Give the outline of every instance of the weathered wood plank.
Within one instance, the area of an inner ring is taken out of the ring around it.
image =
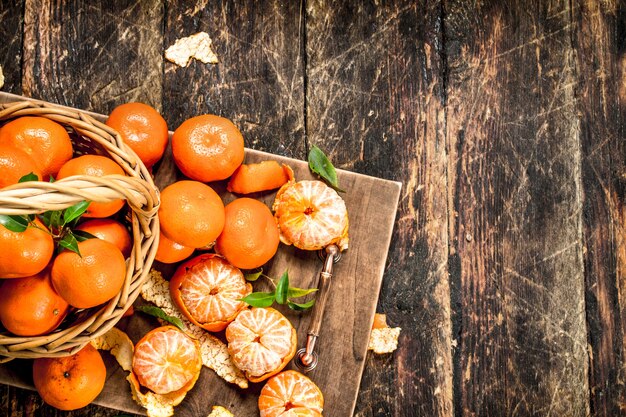
[[[451,237],[456,253],[453,257],[453,327],[457,345],[455,356],[455,403],[458,415],[554,415],[585,416],[589,414],[588,368],[583,275],[581,156],[575,92],[576,66],[571,40],[573,33],[570,4],[566,1],[488,1],[477,4],[460,1],[445,1],[446,54],[448,61],[447,137],[450,153],[450,189],[455,222]]]
[[[307,67],[307,134],[309,141],[325,150],[337,166],[363,173],[402,181],[404,187],[389,256],[395,261],[387,266],[378,311],[389,313],[389,324],[403,328],[398,351],[391,355],[382,356],[368,355],[355,416],[437,416],[452,415],[452,375],[447,259],[446,154],[443,131],[443,70],[439,47],[442,43],[440,2],[409,2],[393,1],[380,6],[369,2],[307,1],[306,19]]]
[[[214,113],[229,118],[241,129],[247,147],[289,157],[302,159],[304,155],[304,110],[302,42],[300,14],[300,3],[291,1],[285,2],[275,0],[266,2],[246,1],[210,2],[198,0],[194,2],[184,1],[168,1],[164,47],[170,46],[178,39],[202,31],[207,32],[213,41],[214,50],[220,61],[217,65],[205,64],[194,60],[184,69],[169,63],[165,64],[164,109],[173,130],[187,118],[204,113]]]
[[[118,104],[131,101],[142,101],[161,109],[162,80],[162,38],[163,0],[150,0],[138,2],[131,0],[118,0],[94,3],[90,2],[53,2],[38,0],[26,0],[24,21],[23,88],[24,95],[61,104],[107,114]]]
[[[1,91],[17,94],[21,94],[21,71],[23,22],[24,4],[24,0],[13,0],[0,2],[0,34],[2,41],[0,45],[0,64],[4,77],[4,86]]]
[[[625,295],[626,283],[626,213],[625,200],[626,146],[624,142],[626,126],[626,47],[624,36],[626,28],[626,8],[617,1],[600,2],[592,1],[574,2],[573,20],[577,29],[573,40],[577,58],[576,63],[580,74],[578,88],[578,110],[581,116],[582,182],[585,196],[583,205],[587,317],[590,351],[590,391],[592,416],[621,416],[626,411],[625,338],[624,329],[626,325]]]

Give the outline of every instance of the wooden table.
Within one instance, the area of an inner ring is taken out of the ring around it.
[[[393,355],[368,355],[355,416],[547,415],[566,416],[613,416],[626,413],[626,206],[626,6],[622,0],[586,1],[392,1],[388,2],[316,1],[166,1],[47,2],[40,0],[11,0],[0,3],[0,61],[6,80],[2,90],[103,113],[124,101],[140,100],[159,107],[172,127],[191,115],[212,111],[234,119],[254,148],[302,160],[313,143],[324,148],[338,167],[404,183],[378,311],[387,313],[390,325],[403,327],[398,350]],[[211,35],[221,64],[214,66],[195,62],[183,69],[163,61],[163,50],[178,38],[203,30]],[[116,416],[116,411],[94,406],[70,413],[55,412],[31,392],[1,386],[0,405],[7,415],[44,416]]]

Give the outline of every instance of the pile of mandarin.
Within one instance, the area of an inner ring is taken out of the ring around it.
[[[347,240],[347,213],[340,197],[319,181],[295,182],[292,169],[271,160],[244,165],[244,137],[231,120],[212,114],[189,118],[174,130],[170,143],[167,123],[154,107],[140,103],[127,103],[114,108],[105,123],[114,129],[150,170],[160,162],[169,142],[174,162],[184,177],[161,189],[159,211],[160,233],[155,259],[164,264],[178,264],[169,284],[172,301],[190,322],[210,332],[224,331],[231,359],[252,383],[268,380],[259,397],[261,416],[302,415],[321,416],[324,397],[312,381],[295,371],[281,371],[295,354],[297,339],[293,325],[277,310],[270,308],[251,308],[241,300],[253,290],[242,272],[264,266],[276,253],[281,241],[308,250]],[[132,243],[125,217],[124,200],[105,203],[90,202],[83,215],[67,224],[52,223],[44,216],[35,216],[25,231],[14,232],[0,224],[0,320],[6,332],[19,336],[38,336],[54,331],[70,312],[101,305],[115,296],[122,287]],[[101,155],[75,155],[69,135],[63,126],[42,117],[19,117],[0,127],[0,188],[8,187],[29,176],[31,180],[50,181],[76,175],[100,176],[125,173],[113,160]],[[201,369],[200,352],[197,341],[175,327],[165,326],[147,333],[134,347],[132,374],[143,388],[164,396],[191,390]],[[87,406],[101,391],[107,374],[103,362],[94,347],[89,345],[71,357],[34,359],[33,381],[44,401],[57,408],[69,410]],[[228,180],[226,189],[238,197],[226,205],[209,183]],[[264,202],[248,196],[280,188],[272,210]],[[59,243],[69,230],[81,238],[74,251]]]

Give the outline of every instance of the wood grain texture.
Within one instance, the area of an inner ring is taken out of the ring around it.
[[[163,9],[162,0],[149,0],[138,2],[131,0],[121,0],[98,2],[74,2],[34,0],[25,0],[23,70],[23,95],[83,109],[108,114],[116,105],[131,101],[141,101],[161,109],[162,77],[162,29]]]
[[[165,64],[164,95],[164,110],[173,131],[184,119],[207,112],[230,118],[242,131],[247,147],[293,158],[304,159],[304,115],[303,68],[301,45],[301,5],[295,1],[282,2],[277,0],[260,2],[252,0],[243,1],[211,2],[199,1],[168,1],[164,41],[166,48],[178,39],[204,30],[213,40],[214,49],[220,61],[218,65],[208,65],[194,60],[184,69],[170,63]]]
[[[307,72],[307,135],[309,143],[318,145],[327,152],[336,165],[358,172],[402,181],[403,189],[390,255],[394,261],[387,265],[378,311],[388,313],[389,324],[403,328],[398,351],[391,355],[368,355],[355,416],[440,416],[452,414],[452,372],[449,305],[446,180],[446,155],[443,118],[443,71],[440,53],[442,43],[441,10],[439,2],[389,2],[383,5],[367,2],[307,1],[306,18]]]
[[[626,209],[623,202],[626,195],[625,167],[626,155],[625,135],[626,111],[626,47],[624,43],[626,32],[626,9],[616,1],[603,2],[582,1],[575,2],[572,17],[577,30],[573,42],[577,57],[576,64],[580,75],[578,111],[581,116],[582,181],[584,198],[583,213],[585,237],[585,262],[587,321],[590,350],[590,382],[591,411],[594,416],[608,416],[623,415],[626,411],[626,363],[624,359],[626,315],[624,309],[626,282]]]
[[[454,238],[456,270],[453,275],[453,326],[458,345],[455,357],[455,404],[460,415],[554,415],[585,416],[589,414],[589,402],[582,248],[581,155],[575,95],[576,70],[571,40],[573,30],[569,2],[482,2],[476,9],[465,2],[446,1],[446,49],[449,65],[447,128],[450,153],[450,170],[454,187],[453,205],[457,214]]]
[[[5,79],[2,91],[8,92],[16,94],[21,94],[21,76],[22,70],[21,66],[22,52],[23,19],[24,13],[24,0],[0,1],[0,38],[2,41],[0,44],[0,65]]]

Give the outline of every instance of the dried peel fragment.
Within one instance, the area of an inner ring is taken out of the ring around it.
[[[400,327],[390,328],[386,322],[386,316],[383,314],[376,313],[373,327],[371,331],[368,346],[368,350],[372,350],[374,353],[379,354],[391,353],[397,349],[399,336],[401,331]]]
[[[174,305],[170,295],[169,284],[163,277],[160,272],[152,269],[148,278],[141,291],[142,298],[147,301],[152,303],[159,307],[168,315],[179,318],[186,326],[186,333],[195,338],[199,341],[203,365],[213,370],[222,378],[228,382],[233,383],[244,389],[248,387],[248,382],[241,370],[236,367],[231,359],[225,344],[217,338],[189,321]]]
[[[174,44],[167,48],[165,52],[165,58],[171,62],[181,67],[186,67],[191,59],[194,58],[204,63],[218,64],[219,60],[212,49],[212,40],[206,32],[200,32],[193,35],[176,40]]]
[[[219,406],[214,406],[213,405],[211,413],[206,417],[234,417],[234,415],[229,411],[223,407]]]

